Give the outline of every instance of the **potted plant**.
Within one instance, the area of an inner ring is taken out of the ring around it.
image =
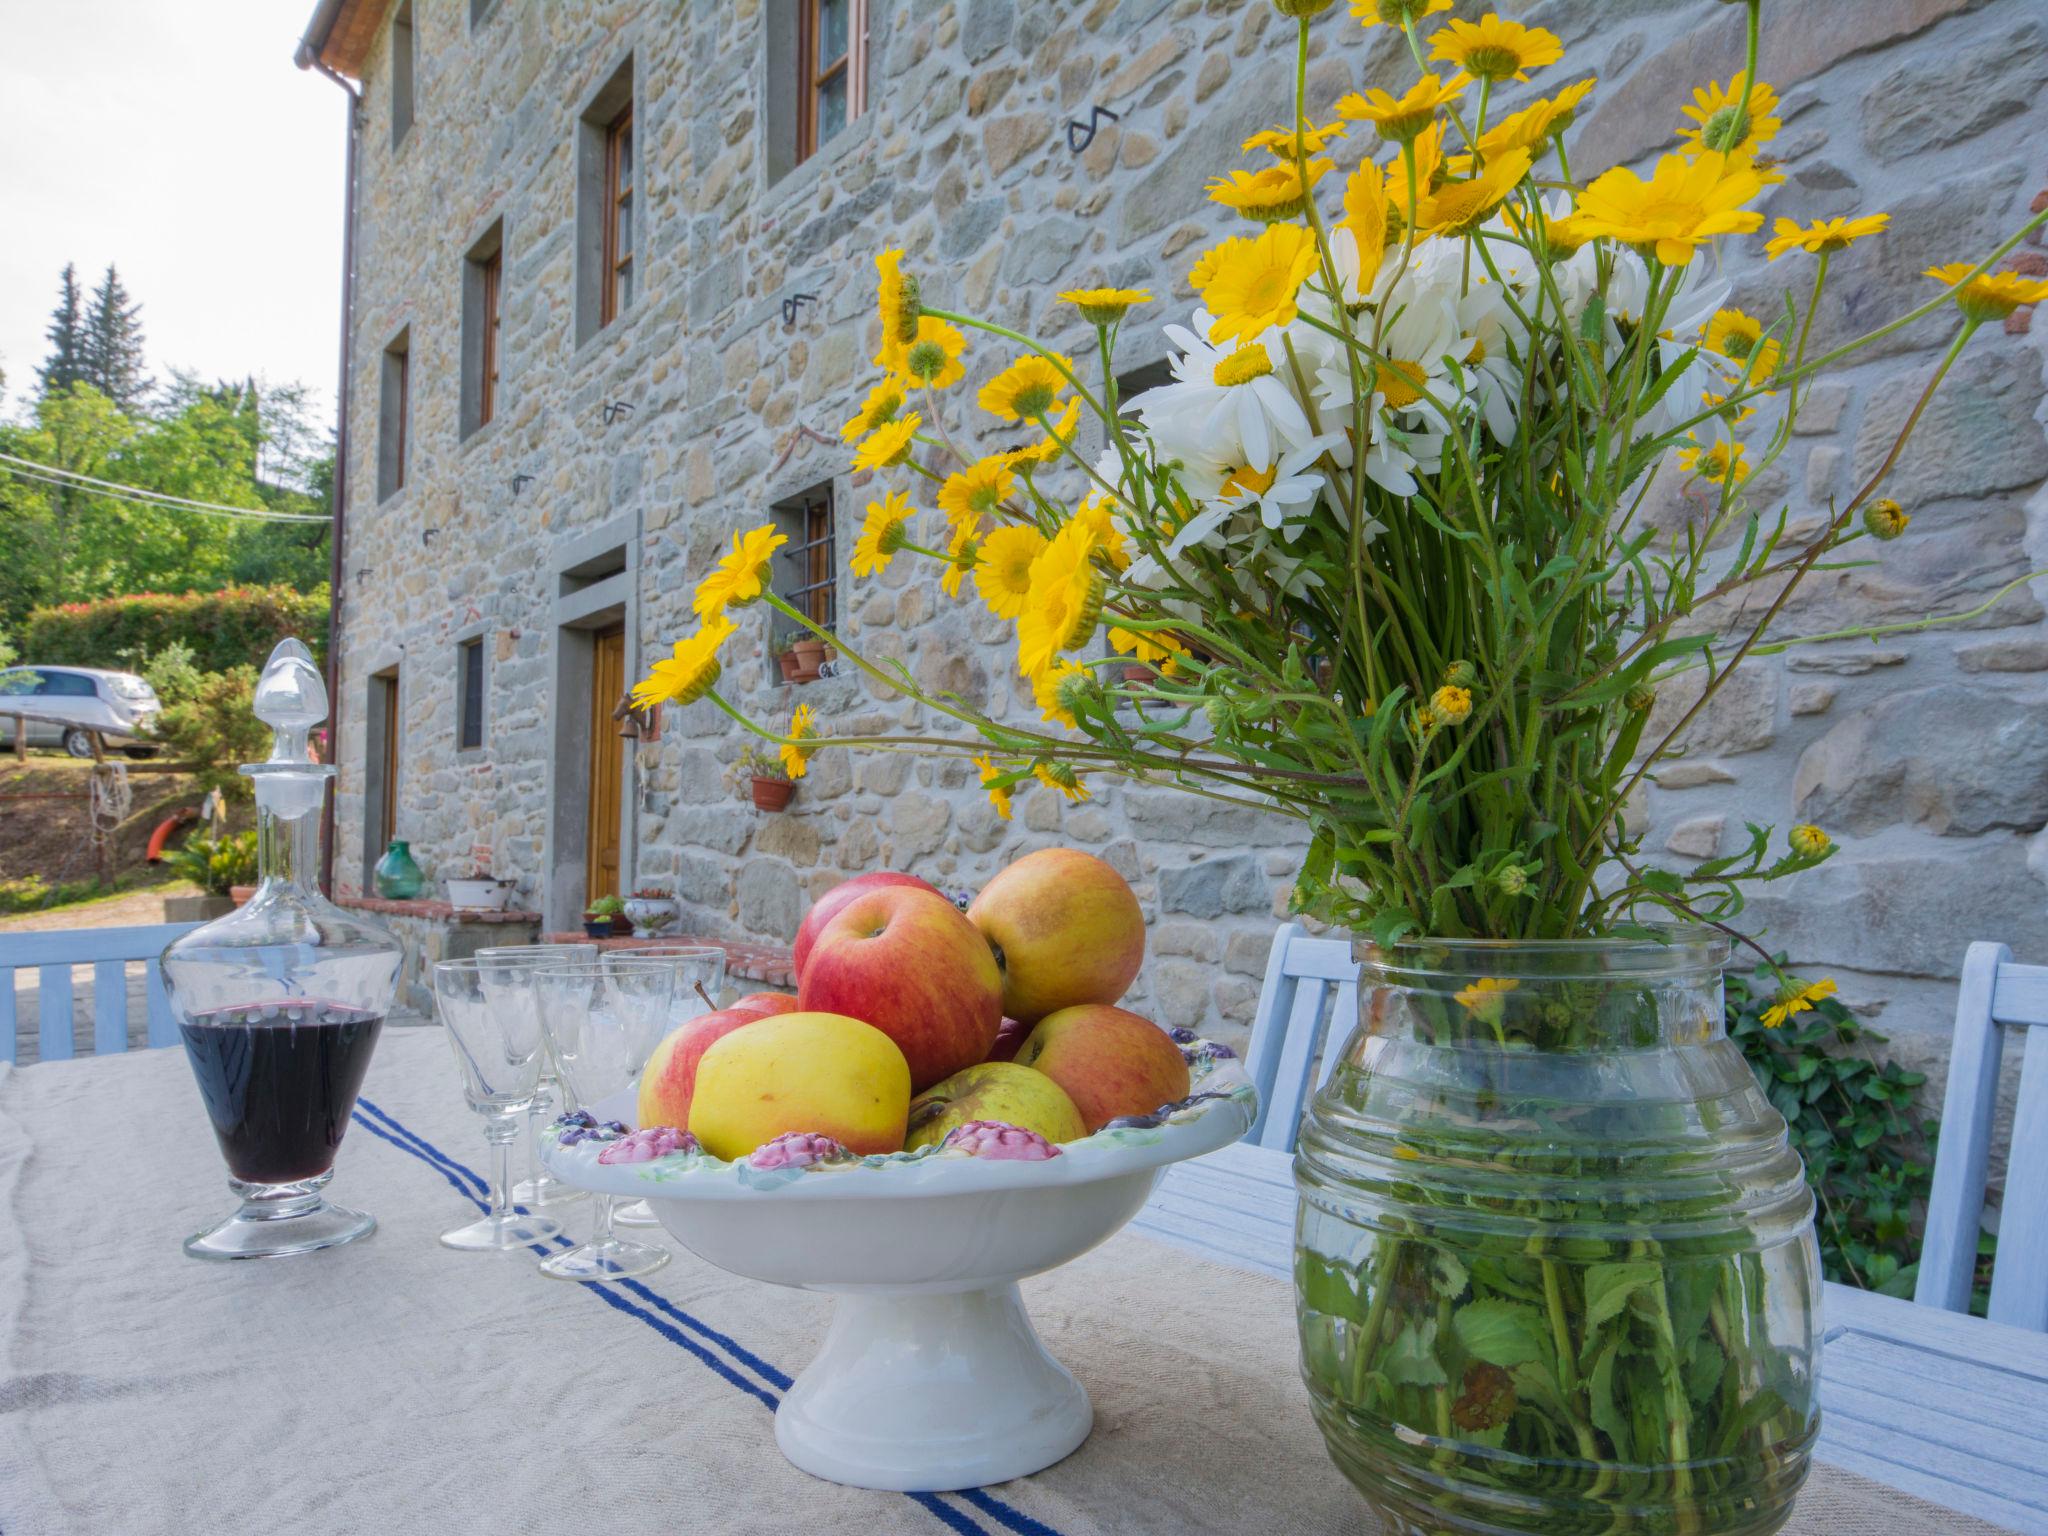
[[[788,652],[791,662],[784,672],[787,678],[794,683],[806,683],[817,679],[826,656],[827,647],[823,641],[807,633],[802,633],[791,641]]]
[[[795,793],[795,785],[781,762],[750,742],[725,772],[728,785],[736,790],[744,782],[754,806],[763,811],[780,811],[786,808]]]
[[[630,898],[625,901],[623,909],[637,936],[648,937],[656,935],[675,919],[679,910],[671,892],[665,888],[648,887],[635,890]]]
[[[255,893],[258,876],[257,833],[251,829],[223,837],[216,845],[210,861],[214,882],[224,886],[237,906],[243,904]]]
[[[797,676],[798,662],[793,650],[795,636],[785,634],[771,642],[771,653],[776,660],[785,682],[794,683],[800,680]]]
[[[630,926],[626,918],[624,901],[616,895],[604,895],[586,904],[583,914],[585,932],[588,937],[599,939],[630,934]]]
[[[458,910],[475,911],[501,911],[506,909],[516,888],[516,882],[491,876],[487,871],[479,871],[464,876],[445,878],[444,884],[450,905]]]
[[[225,866],[220,876],[216,875],[212,862],[220,844],[205,833],[194,832],[179,847],[163,851],[162,863],[172,871],[200,889],[203,894],[186,897],[166,897],[165,902],[165,920],[171,922],[207,921],[233,910],[236,903],[230,895]]]

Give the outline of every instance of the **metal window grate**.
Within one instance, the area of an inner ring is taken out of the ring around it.
[[[781,507],[791,533],[802,535],[784,548],[785,569],[796,581],[779,592],[783,598],[821,627],[832,627],[836,619],[836,546],[831,488],[828,483],[808,492]]]

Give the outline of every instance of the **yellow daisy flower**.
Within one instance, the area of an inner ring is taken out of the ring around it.
[[[1060,699],[1062,687],[1070,678],[1087,678],[1086,670],[1066,660],[1056,660],[1050,665],[1029,676],[1035,702],[1041,711],[1041,718],[1071,729],[1079,729],[1075,715]]]
[[[1056,790],[1071,802],[1088,801],[1092,796],[1075,770],[1063,763],[1048,763],[1041,761],[1033,765],[1033,776],[1041,783]]]
[[[1459,97],[1470,82],[1467,76],[1459,74],[1442,83],[1436,74],[1424,74],[1412,88],[1398,98],[1378,88],[1343,96],[1334,108],[1342,118],[1371,123],[1384,141],[1408,144],[1435,122],[1438,110]]]
[[[1115,501],[1107,494],[1094,494],[1082,503],[1071,521],[1081,525],[1095,551],[1103,555],[1114,568],[1121,571],[1131,562],[1126,534],[1115,518]]]
[[[1758,382],[1769,380],[1776,373],[1782,350],[1781,345],[1775,338],[1765,340],[1761,321],[1737,309],[1718,309],[1705,328],[1702,344],[1705,349],[1744,365],[1749,379]]]
[[[1046,357],[1033,353],[1019,358],[984,385],[976,400],[983,410],[1006,420],[1034,420],[1049,413],[1068,384],[1067,376]]]
[[[1250,342],[1272,327],[1289,324],[1296,318],[1298,290],[1320,259],[1313,234],[1299,224],[1275,223],[1253,239],[1233,238],[1217,248],[1205,282],[1198,282],[1204,307],[1216,318],[1207,339],[1214,342],[1236,337]]]
[[[1489,13],[1476,23],[1453,19],[1431,37],[1430,59],[1450,63],[1472,77],[1498,81],[1503,79],[1528,80],[1527,71],[1557,62],[1564,54],[1559,37],[1540,27],[1533,28]]]
[[[859,411],[840,428],[842,440],[851,443],[895,419],[905,402],[905,389],[895,378],[889,378],[872,388]]]
[[[701,622],[734,606],[742,606],[760,598],[774,551],[788,542],[788,538],[769,523],[734,537],[732,549],[696,587],[692,607]]]
[[[1398,29],[1412,24],[1429,15],[1449,10],[1453,0],[1351,0],[1350,13],[1366,30],[1384,24]]]
[[[795,708],[787,734],[790,739],[779,746],[779,758],[787,776],[793,781],[806,776],[808,757],[815,748],[804,748],[800,742],[817,737],[814,712],[810,705],[804,704]]]
[[[2019,307],[2048,300],[2048,280],[2029,279],[2013,272],[1986,272],[1972,279],[1955,294],[1956,303],[1966,319],[1979,322],[2003,318]],[[1924,275],[1952,288],[1973,270],[1974,264],[1958,262],[1928,269]]]
[[[1080,407],[1079,399],[1070,399],[1059,416],[1047,423],[1048,435],[1035,444],[1015,450],[1003,456],[1006,464],[1028,468],[1055,462],[1075,439]]]
[[[1339,227],[1350,230],[1365,266],[1370,267],[1373,260],[1387,245],[1390,226],[1388,202],[1384,179],[1378,166],[1369,160],[1363,162],[1348,180],[1343,205],[1344,217]]]
[[[877,256],[878,286],[878,310],[881,322],[882,344],[875,363],[892,372],[899,371],[903,351],[917,339],[918,291],[916,280],[901,274],[900,265],[903,251],[893,248]]]
[[[1454,994],[1454,1000],[1475,1018],[1491,1027],[1498,1027],[1505,1013],[1508,993],[1518,989],[1518,979],[1482,977]]]
[[[1466,180],[1449,180],[1415,200],[1415,215],[1418,229],[1427,234],[1455,237],[1474,230],[1506,199],[1527,174],[1532,164],[1532,154],[1527,148],[1516,148],[1490,156],[1476,176]],[[1466,163],[1462,168],[1469,169],[1469,157],[1456,157]]]
[[[1319,154],[1335,140],[1346,135],[1347,129],[1343,122],[1335,122],[1325,125],[1303,123],[1298,141],[1295,127],[1282,125],[1256,133],[1241,143],[1242,152],[1249,153],[1263,149],[1279,159],[1290,161],[1296,159],[1298,148],[1310,155]]]
[[[721,669],[717,651],[734,630],[733,622],[721,615],[704,622],[696,633],[674,644],[671,657],[652,663],[648,677],[635,685],[632,695],[635,708],[646,709],[663,702],[684,706],[700,700],[717,682]]]
[[[1835,994],[1838,987],[1832,978],[1824,978],[1819,981],[1805,985],[1782,995],[1779,1002],[1762,1013],[1759,1020],[1766,1029],[1779,1028],[1795,1015],[1811,1010],[1817,1002]]]
[[[981,776],[981,784],[998,816],[1005,821],[1012,820],[1011,797],[1010,789],[1002,782],[1006,774],[988,755],[977,755],[973,761]]]
[[[976,567],[978,544],[974,527],[970,524],[956,527],[946,550],[947,564],[940,577],[941,586],[948,597],[958,598],[964,577]]]
[[[1690,161],[1676,154],[1661,157],[1651,178],[1646,181],[1624,166],[1603,173],[1581,194],[1575,215],[1580,225],[1590,233],[1624,241],[1669,266],[1688,265],[1696,247],[1723,233],[1748,233],[1760,227],[1762,214],[1740,206],[1760,194],[1763,183],[1753,167],[1710,155]]]
[[[1739,73],[1724,86],[1712,82],[1693,92],[1693,104],[1682,109],[1683,116],[1691,120],[1694,126],[1679,129],[1679,136],[1690,146],[1683,151],[1689,158],[1707,154],[1754,154],[1758,146],[1776,137],[1783,123],[1775,114],[1780,103],[1771,85],[1760,80],[1751,85],[1744,122],[1737,123],[1737,106],[1741,97],[1742,77]]]
[[[1562,132],[1575,121],[1577,108],[1597,82],[1596,78],[1588,78],[1568,87],[1554,97],[1541,100],[1502,119],[1482,135],[1479,147],[1483,156],[1489,160],[1498,154],[1515,149],[1535,151],[1552,137]]]
[[[863,578],[885,570],[904,543],[904,527],[915,514],[903,492],[891,491],[881,500],[867,504],[862,530],[857,538],[851,563],[852,573]]]
[[[929,315],[921,315],[917,323],[917,337],[901,354],[899,374],[906,383],[934,389],[948,388],[966,375],[961,359],[965,349],[965,338],[955,326]]]
[[[955,529],[977,530],[983,517],[994,516],[1014,486],[1015,477],[1003,456],[987,456],[965,469],[949,475],[937,493],[937,504]]]
[[[1447,684],[1436,689],[1431,697],[1430,710],[1436,722],[1442,725],[1457,725],[1469,718],[1473,705],[1472,691],[1467,687]]]
[[[1095,545],[1090,527],[1078,519],[1069,519],[1032,563],[1022,611],[1018,616],[1019,669],[1028,675],[1048,667],[1057,654],[1078,648],[1092,636],[1106,592],[1106,582],[1093,563]]]
[[[1235,169],[1212,181],[1207,188],[1210,199],[1256,221],[1270,222],[1298,217],[1306,208],[1310,192],[1304,189],[1300,166],[1285,161],[1250,172]],[[1307,161],[1307,184],[1310,189],[1333,167],[1327,158]]]
[[[1029,587],[1032,564],[1046,546],[1046,538],[1036,529],[1025,524],[996,529],[982,542],[974,576],[976,589],[992,613],[999,618],[1015,618],[1021,613]]]
[[[1131,307],[1151,301],[1152,296],[1148,291],[1136,289],[1097,288],[1060,292],[1059,299],[1077,306],[1084,320],[1097,325],[1117,324]]]
[[[870,433],[856,452],[853,466],[856,471],[878,469],[907,458],[921,420],[920,413],[912,412],[898,420],[885,423]]]
[[[1796,249],[1812,254],[1827,254],[1844,249],[1857,239],[1883,231],[1888,223],[1889,214],[1879,213],[1855,218],[1839,217],[1817,220],[1804,227],[1789,219],[1779,218],[1773,223],[1773,236],[1766,244],[1766,256],[1769,261]]]
[[[1157,667],[1163,673],[1171,675],[1178,670],[1181,657],[1187,654],[1187,647],[1171,634],[1164,632],[1139,632],[1112,625],[1107,633],[1111,648],[1119,654],[1132,655],[1136,661]]]
[[[1680,447],[1678,456],[1680,467],[1703,480],[1726,485],[1739,485],[1747,476],[1747,467],[1744,462],[1745,448],[1743,444],[1717,440],[1706,447],[1695,443]]]

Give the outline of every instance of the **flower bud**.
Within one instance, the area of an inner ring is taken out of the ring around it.
[[[1284,17],[1305,19],[1319,14],[1326,10],[1333,4],[1335,0],[1273,0],[1274,8]]]
[[[1437,689],[1431,698],[1428,708],[1430,714],[1437,723],[1444,725],[1458,725],[1470,716],[1473,702],[1472,694],[1469,688],[1447,684]]]
[[[1792,827],[1788,835],[1788,841],[1793,853],[1803,858],[1814,858],[1826,853],[1833,844],[1829,835],[1817,825],[1803,824]]]
[[[1889,542],[1903,534],[1911,520],[1896,500],[1884,499],[1868,505],[1863,509],[1862,520],[1866,532],[1879,541]]]
[[[1527,888],[1527,878],[1525,872],[1518,864],[1506,864],[1494,875],[1494,884],[1501,894],[1510,897],[1520,896]]]
[[[1446,666],[1440,679],[1441,684],[1468,690],[1473,687],[1477,679],[1476,668],[1469,660],[1460,659],[1453,661]]]
[[[1656,688],[1647,683],[1640,682],[1630,688],[1624,696],[1624,705],[1630,713],[1645,713],[1654,706],[1657,696]]]

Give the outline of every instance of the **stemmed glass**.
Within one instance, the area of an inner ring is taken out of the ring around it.
[[[585,1109],[628,1089],[667,1030],[674,978],[674,968],[656,965],[618,966],[586,965],[543,966],[535,972],[541,1022],[570,1091]],[[582,1281],[617,1279],[650,1273],[670,1261],[667,1248],[623,1240],[613,1230],[613,1196],[598,1195],[596,1229],[587,1243],[544,1260],[539,1270],[552,1278]]]
[[[513,1186],[510,1192],[514,1204],[536,1209],[583,1199],[587,1193],[557,1180],[547,1172],[539,1156],[539,1133],[561,1112],[574,1106],[563,1102],[562,1084],[551,1055],[544,1054],[540,1078],[528,1120],[527,1153],[528,1175]],[[600,946],[588,941],[484,948],[477,951],[475,958],[531,968],[543,964],[596,963]],[[537,1002],[529,976],[505,979],[502,989],[509,1006],[533,1011],[533,1028],[538,1029]]]
[[[656,966],[672,969],[674,980],[668,1019],[669,1030],[718,1008],[725,982],[726,952],[717,946],[652,945],[604,953],[601,963],[609,969]],[[613,1213],[616,1226],[651,1227],[661,1224],[647,1200],[635,1200]]]
[[[508,1193],[512,1144],[533,1101],[546,1046],[534,1010],[505,1005],[508,986],[524,978],[526,967],[470,958],[434,965],[436,1007],[462,1075],[465,1097],[471,1109],[485,1118],[485,1136],[491,1148],[489,1211],[482,1219],[440,1234],[442,1244],[469,1251],[505,1251],[543,1242],[561,1230],[554,1220],[514,1212]]]

